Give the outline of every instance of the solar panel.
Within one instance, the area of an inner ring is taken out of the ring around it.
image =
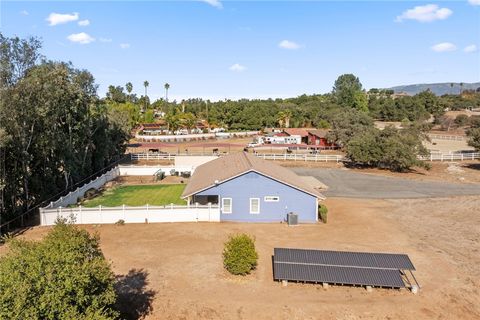
[[[335,251],[304,249],[282,248],[275,248],[273,265],[274,269],[274,279],[323,283],[372,286],[398,288],[403,288],[405,285],[400,270],[416,270],[407,254],[399,254]]]
[[[274,248],[274,258],[276,262],[288,262],[300,264],[310,264],[332,266],[341,266],[346,267],[350,266],[368,268],[402,270],[416,270],[407,254],[401,254],[374,253],[362,252],[331,251],[321,250],[301,249],[283,248]]]
[[[318,265],[312,265],[278,262],[274,262],[274,280],[287,280],[338,284],[357,285],[365,285],[381,287],[400,288],[406,287],[401,277],[399,270],[385,269],[360,268],[356,267],[345,267]]]

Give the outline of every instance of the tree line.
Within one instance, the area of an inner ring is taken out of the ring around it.
[[[17,37],[9,38],[0,34],[0,213],[2,222],[9,219],[78,182],[108,165],[124,153],[130,130],[130,115],[125,112],[117,112],[108,107],[97,95],[97,86],[91,73],[77,69],[70,63],[47,60],[40,52],[42,44],[37,38],[21,39]]]

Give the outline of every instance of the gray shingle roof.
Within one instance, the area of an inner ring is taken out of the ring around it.
[[[181,198],[185,198],[206,189],[210,188],[216,184],[221,183],[248,172],[253,171],[300,190],[324,200],[324,196],[317,190],[307,183],[291,170],[280,166],[272,162],[258,158],[245,152],[240,152],[224,156],[206,163],[196,168],[194,173],[183,193]]]

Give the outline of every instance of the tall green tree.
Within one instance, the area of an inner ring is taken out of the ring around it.
[[[147,89],[149,85],[149,82],[148,81],[144,81],[145,94],[145,97],[144,104],[145,102],[144,111],[148,110],[147,109]]]
[[[6,256],[0,258],[0,319],[60,320],[65,319],[94,319],[103,320],[116,319],[119,313],[113,308],[117,297],[114,288],[114,275],[99,246],[99,238],[95,236],[90,236],[88,232],[71,225],[61,223],[56,225],[44,239],[37,242],[15,239],[8,242],[9,251]]]
[[[168,104],[168,91],[170,87],[170,84],[169,83],[165,83],[164,85],[165,93],[165,100]]]
[[[0,105],[0,174],[1,197],[0,214],[2,219],[10,218],[21,212],[62,191],[108,165],[124,153],[129,131],[122,127],[106,109],[100,105],[96,91],[97,87],[92,76],[88,71],[75,69],[71,64],[47,61],[37,61],[29,62],[30,67],[20,74],[12,74],[2,82]],[[2,52],[7,56],[2,56],[5,65],[22,65],[12,68],[16,72],[24,69],[25,59],[18,59],[23,50],[27,56],[36,57],[40,55],[31,53],[36,45],[36,41],[31,48],[26,42],[19,41],[3,40],[2,46],[16,46]]]
[[[334,84],[333,90],[332,92],[338,104],[347,107],[355,107],[355,100],[362,91],[362,85],[358,77],[352,74],[343,74],[337,78]]]

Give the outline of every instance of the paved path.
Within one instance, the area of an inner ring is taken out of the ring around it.
[[[292,168],[297,174],[305,176],[313,176],[328,186],[328,190],[324,192],[325,196],[336,197],[365,198],[379,199],[408,198],[420,198],[443,197],[463,195],[480,195],[480,184],[460,184],[440,182],[429,182],[390,177],[385,177],[368,174],[357,173],[349,170],[335,169]]]

